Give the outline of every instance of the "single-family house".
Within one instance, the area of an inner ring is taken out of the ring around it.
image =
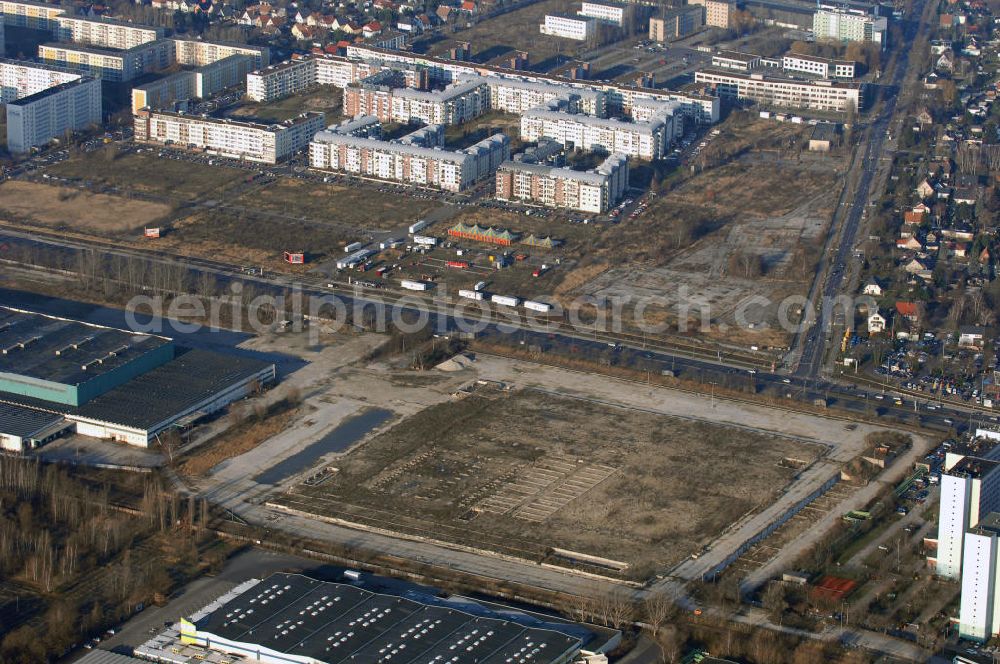
[[[866,282],[862,290],[863,294],[878,297],[883,295],[884,291],[880,284],[873,278]]]
[[[985,342],[985,328],[981,326],[976,326],[966,325],[959,328],[958,346],[965,348],[982,348]]]
[[[917,303],[908,301],[897,301],[895,307],[897,314],[901,316],[910,322],[915,324],[919,323],[920,317],[919,310],[919,306]]]
[[[887,324],[885,317],[880,314],[876,309],[867,319],[867,329],[869,334],[878,334],[885,331]]]

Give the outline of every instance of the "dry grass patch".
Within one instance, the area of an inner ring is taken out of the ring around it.
[[[163,204],[132,200],[101,194],[94,194],[71,188],[16,181],[9,181],[0,185],[0,215],[6,216],[8,220],[34,222],[51,228],[105,235],[117,235],[131,232],[165,217],[171,213],[171,207]]]

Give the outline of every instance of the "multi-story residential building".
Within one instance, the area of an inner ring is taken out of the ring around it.
[[[309,112],[279,124],[268,125],[257,123],[188,115],[180,113],[142,109],[135,116],[134,136],[137,142],[174,146],[180,148],[195,149],[225,157],[272,164],[285,160],[308,145],[313,136],[324,127],[324,113]]]
[[[492,77],[486,78],[489,89],[490,109],[516,114],[521,114],[528,110],[548,103],[554,100],[565,100],[569,110],[599,117],[607,117],[607,95],[604,91],[579,88],[570,88],[566,86],[542,81]]]
[[[234,55],[241,55],[251,58],[252,64],[252,70],[259,70],[270,65],[270,52],[269,47],[225,42],[208,42],[199,40],[172,38],[168,41],[173,44],[174,50],[173,59],[180,65],[196,67],[202,67],[229,58]]]
[[[269,101],[293,94],[297,94],[318,85],[328,85],[345,89],[350,83],[357,83],[387,68],[386,64],[334,56],[309,55],[270,66],[247,75],[247,95],[255,101]],[[428,85],[427,72],[410,63],[392,63],[392,68],[404,77],[407,87],[424,88]]]
[[[549,207],[563,208],[600,214],[606,212],[623,196],[628,187],[628,158],[621,154],[612,154],[594,170],[585,172],[533,163],[509,161],[501,165],[496,174],[496,198],[500,200],[533,203]]]
[[[817,40],[834,40],[844,42],[854,41],[861,42],[873,42],[884,48],[887,31],[887,18],[874,16],[864,11],[837,7],[821,7],[813,14],[813,32]]]
[[[541,34],[569,39],[582,41],[591,38],[595,33],[597,21],[592,18],[562,14],[551,14],[545,16],[544,21],[540,26]]]
[[[33,95],[49,88],[79,80],[81,75],[68,69],[49,67],[36,62],[0,59],[0,103],[5,104],[21,98]]]
[[[752,101],[768,106],[842,112],[858,111],[861,99],[861,86],[853,83],[824,80],[807,81],[767,76],[762,74],[733,72],[717,69],[707,69],[695,71],[695,82],[708,85],[720,96]]]
[[[352,61],[370,66],[394,66],[401,65],[417,68],[427,79],[429,84],[446,84],[468,76],[480,75],[494,78],[546,82],[563,86],[568,90],[597,90],[606,93],[608,115],[617,112],[628,114],[632,100],[645,98],[678,101],[682,104],[681,109],[684,114],[699,123],[713,123],[719,121],[719,97],[696,92],[690,93],[611,83],[597,83],[560,76],[555,76],[474,63],[430,57],[406,52],[373,48],[367,45],[353,44],[346,47],[346,61]],[[337,70],[341,75],[347,75],[350,71],[338,65]]]
[[[729,2],[724,0],[689,0],[688,4],[692,5],[704,7],[704,25],[711,27],[718,27],[724,29],[728,29],[730,25],[731,6]]]
[[[961,576],[961,591],[959,617],[959,633],[961,637],[985,643],[1000,632],[1000,549],[997,544],[1000,531],[1000,514],[992,512],[979,523],[965,533],[963,552],[963,568]]]
[[[619,153],[635,158],[651,160],[660,159],[665,153],[674,135],[673,113],[671,109],[666,108],[660,113],[645,121],[631,122],[567,113],[556,109],[554,104],[547,108],[530,109],[521,116],[520,133],[522,140],[537,141],[543,137],[550,138],[565,146],[590,151],[597,150],[612,153]]]
[[[3,17],[3,22],[7,25],[42,30],[53,30],[57,27],[56,19],[65,14],[65,9],[59,5],[39,2],[33,2],[25,0],[0,0],[0,13]]]
[[[676,40],[692,34],[704,26],[704,8],[699,6],[688,6],[668,10],[660,17],[650,18],[648,39],[659,42],[664,42]]]
[[[834,78],[851,79],[855,78],[856,63],[852,61],[834,60],[806,55],[788,54],[782,57],[782,68],[786,71],[809,73],[826,78]]]
[[[260,102],[269,101],[304,91],[316,84],[316,59],[311,57],[299,59],[294,59],[249,73],[246,80],[247,95],[250,99]]]
[[[428,133],[437,135],[438,130],[418,129],[420,135],[409,140],[387,141],[345,133],[343,125],[317,134],[310,144],[309,158],[311,168],[349,173],[362,176],[457,192],[492,174],[510,155],[509,139],[504,134],[497,134],[463,150],[453,152],[435,147],[424,147],[423,143],[433,139],[428,137]]]
[[[489,110],[489,89],[484,78],[476,77],[450,85],[441,91],[424,91],[401,87],[397,88],[364,82],[350,85],[344,90],[344,107],[346,115],[373,115],[383,122],[391,122],[454,125],[469,121]]]
[[[101,92],[100,80],[79,76],[77,80],[59,84],[41,91],[7,103],[6,109],[7,123],[7,149],[13,153],[27,152],[33,147],[44,145],[55,138],[61,138],[69,131],[77,131],[93,125],[99,125],[102,119]]]
[[[627,21],[635,10],[635,6],[630,6],[612,2],[605,2],[597,0],[584,0],[581,5],[581,9],[578,12],[578,16],[596,19],[599,22],[619,27],[625,27]]]
[[[166,109],[174,102],[187,100],[208,98],[223,90],[240,84],[251,69],[254,61],[251,56],[237,54],[205,65],[194,70],[179,72],[132,88],[132,114],[143,108],[158,110]]]
[[[734,51],[722,51],[712,56],[712,66],[717,68],[743,72],[748,72],[761,66],[761,58],[759,55]]]
[[[959,636],[983,642],[1000,633],[1000,595],[997,536],[1000,531],[1000,445],[993,436],[999,437],[994,432],[979,430],[976,438],[970,442],[954,446],[947,451],[941,473],[937,539],[930,542],[935,552],[927,557],[937,576],[960,581],[962,587],[959,617]]]
[[[89,45],[102,48],[111,48],[124,50],[133,48],[146,43],[162,39],[165,33],[164,28],[148,26],[101,18],[88,18],[66,15],[56,17],[55,37],[58,41]]]
[[[129,81],[139,76],[164,69],[173,63],[173,48],[168,42],[162,40],[143,44],[124,50],[94,47],[70,43],[52,43],[40,45],[38,49],[38,57],[44,62],[87,73],[93,76],[112,81]]]

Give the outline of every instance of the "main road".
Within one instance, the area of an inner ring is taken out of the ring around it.
[[[882,103],[882,110],[867,127],[862,144],[861,171],[858,176],[853,200],[842,216],[843,222],[831,261],[825,254],[821,259],[810,299],[815,312],[815,323],[796,338],[792,347],[798,346],[800,356],[794,375],[801,378],[814,378],[820,375],[827,346],[832,334],[834,308],[829,305],[847,284],[848,264],[852,259],[857,242],[857,235],[873,192],[871,186],[881,161],[885,156],[885,141],[896,110],[897,100],[909,67],[910,45],[918,34],[923,21],[924,0],[920,0],[913,5],[914,20],[908,21],[904,29],[904,43],[897,49],[890,83],[879,87],[879,97],[874,103]],[[838,228],[831,227],[831,239],[837,238]]]

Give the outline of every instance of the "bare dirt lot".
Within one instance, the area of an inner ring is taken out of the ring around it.
[[[281,179],[234,202],[263,210],[286,214],[293,212],[298,217],[327,222],[332,225],[360,230],[364,228],[390,228],[415,220],[437,205],[434,201],[409,196],[404,193],[381,191],[379,185],[353,182],[351,186],[336,184],[320,184],[289,179]]]
[[[163,204],[132,200],[101,194],[93,194],[72,188],[17,181],[9,181],[0,185],[0,216],[6,217],[9,221],[32,222],[52,228],[104,235],[114,235],[132,231],[166,216],[171,212],[171,207]]]
[[[742,344],[783,346],[788,336],[778,325],[778,307],[786,296],[803,292],[808,286],[821,242],[831,219],[841,187],[840,156],[817,157],[800,151],[807,127],[742,119],[726,121],[694,164],[694,172],[677,172],[640,218],[626,219],[593,239],[584,257],[567,272],[555,291],[564,299],[578,294],[652,300],[646,311],[646,321],[676,324],[683,304],[693,311],[692,317],[711,321],[711,328],[699,326],[702,335]],[[754,323],[754,328],[737,324],[735,312],[753,296],[765,296],[770,303],[747,310],[746,323]]]
[[[301,486],[274,501],[300,510],[542,560],[554,547],[628,563],[630,576],[647,575],[652,567],[677,563],[745,514],[767,505],[792,478],[795,471],[780,464],[785,456],[811,463],[823,449],[783,437],[612,406],[530,390],[512,393],[480,391],[464,399],[426,408],[338,460],[334,477],[318,487]],[[698,477],[697,488],[688,480]]]

